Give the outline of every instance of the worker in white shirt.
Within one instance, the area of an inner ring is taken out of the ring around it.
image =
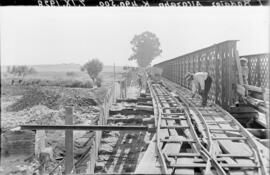
[[[241,58],[240,61],[242,73],[243,81],[244,84],[248,84],[248,73],[249,75],[248,60],[245,58]]]
[[[190,83],[191,83],[192,91],[192,98],[194,97],[197,91],[202,97],[202,106],[206,106],[207,104],[208,94],[211,87],[212,81],[212,79],[207,72],[198,72],[196,73],[187,73],[185,77],[186,81]]]

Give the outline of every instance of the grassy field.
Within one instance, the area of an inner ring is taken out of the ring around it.
[[[85,88],[83,87],[89,88],[93,87],[93,83],[88,74],[84,72],[72,72],[72,75],[68,75],[67,72],[39,72],[22,77],[15,76],[7,73],[2,73],[1,80],[1,84],[3,85],[8,84],[12,85],[12,81],[16,84],[30,85],[36,84],[34,85],[49,86],[53,86],[74,87],[80,87]],[[122,78],[122,72],[116,72],[114,77],[114,72],[101,72],[99,76],[100,77],[102,82],[102,86],[107,86],[111,84],[115,76],[115,80],[118,80]]]
[[[34,65],[28,66],[34,68],[37,72],[38,73],[28,75],[24,77],[18,77],[11,75],[7,73],[7,67],[9,66],[1,66],[1,83],[3,84],[7,82],[8,83],[12,83],[10,82],[12,79],[16,80],[23,79],[24,81],[41,80],[41,81],[46,80],[53,82],[66,81],[80,81],[82,82],[91,81],[91,80],[86,72],[82,72],[80,69],[82,65],[76,64],[71,63],[69,64],[63,64],[41,65]],[[114,66],[106,66],[105,64],[102,71],[99,76],[103,81],[103,82],[107,83],[107,80],[113,80],[114,74],[115,71],[116,75],[117,73],[116,78],[120,78],[119,77],[118,75],[124,72],[123,67],[118,66],[112,67]],[[72,73],[72,75],[68,75],[68,73]]]
[[[28,66],[33,68],[38,72],[72,72],[80,72],[81,65],[77,64],[69,63],[71,64],[63,64],[39,65],[30,65]],[[104,65],[103,68],[102,72],[114,72],[114,66]],[[121,66],[115,66],[115,71],[118,72],[123,72],[123,67]],[[9,66],[1,66],[1,72],[7,72],[7,67]]]

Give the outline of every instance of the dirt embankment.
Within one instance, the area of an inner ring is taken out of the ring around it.
[[[7,129],[13,128],[21,124],[27,123],[36,124],[44,124],[49,125],[50,123],[55,124],[63,124],[64,118],[64,110],[63,112],[65,106],[73,106],[75,115],[74,123],[83,123],[87,120],[92,120],[93,118],[86,117],[99,112],[98,104],[101,104],[106,90],[105,88],[102,88],[94,90],[78,89],[54,87],[47,88],[41,87],[33,87],[30,89],[28,89],[18,96],[14,96],[6,94],[3,95],[3,99],[1,100],[2,116],[2,131],[5,131]],[[59,120],[59,122],[53,121],[55,120]]]
[[[106,90],[102,88],[90,91],[90,90],[83,89],[79,88],[72,88],[50,87],[51,88],[45,87],[32,87],[32,88],[23,93],[22,97],[14,103],[8,106],[7,106],[6,110],[10,112],[15,112],[28,108],[30,108],[36,105],[42,105],[46,106],[51,109],[56,109],[56,110],[63,106],[73,106],[78,107],[93,106],[97,106],[97,105],[102,103],[103,95],[104,93],[105,95]]]
[[[104,88],[93,89],[79,88],[45,87],[36,86],[26,87],[10,86],[9,89],[5,89],[2,91],[1,106],[1,129],[3,133],[8,130],[16,127],[22,124],[54,125],[60,125],[64,124],[65,118],[65,106],[73,106],[73,120],[75,125],[80,124],[96,124],[99,116],[99,105],[102,103],[107,90]],[[64,135],[64,131],[46,131],[46,147],[52,147],[55,160],[49,163],[47,168],[48,172],[54,168],[57,163],[65,156]],[[28,169],[32,169],[40,164],[34,158],[30,163],[24,162],[25,157],[21,158],[17,156],[16,160],[11,157],[3,159],[2,164],[6,164],[10,168],[1,167],[5,169],[1,173],[8,174],[19,174]],[[94,136],[93,132],[81,131],[74,131],[74,154],[75,160],[81,157],[90,145],[89,138]]]

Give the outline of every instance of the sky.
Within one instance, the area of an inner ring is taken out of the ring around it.
[[[1,38],[1,65],[27,65],[73,63],[82,64],[93,58],[98,58],[106,65],[116,65],[120,66],[129,65],[137,65],[127,60],[132,53],[130,42],[135,35],[147,31],[154,32],[159,39],[161,44],[162,54],[153,61],[153,64],[179,56],[227,40],[239,40],[237,47],[240,55],[244,55],[269,52],[269,8],[267,7],[213,7],[189,8],[178,7],[124,8],[86,7],[82,8],[70,7],[63,8],[19,7],[1,7],[0,12]]]

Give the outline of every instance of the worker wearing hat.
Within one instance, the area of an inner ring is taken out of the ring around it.
[[[202,97],[202,106],[206,106],[207,104],[208,94],[211,87],[212,81],[212,79],[207,72],[202,72],[192,73],[188,72],[185,76],[185,80],[190,83],[191,83],[192,91],[192,98],[193,98],[198,90],[199,93]]]
[[[248,60],[245,58],[241,58],[240,61],[242,73],[243,81],[244,84],[248,84],[248,73],[249,75]]]

